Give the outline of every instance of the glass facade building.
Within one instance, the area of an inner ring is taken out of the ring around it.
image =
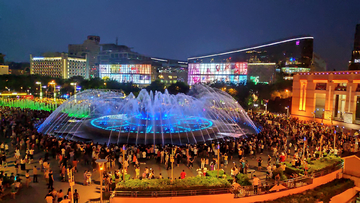
[[[188,65],[188,84],[193,85],[197,83],[209,83],[214,81],[238,84],[246,81],[247,75],[247,63],[192,63]]]
[[[100,64],[99,67],[99,74],[100,78],[105,79],[115,80],[121,83],[127,83],[131,82],[135,84],[146,85],[150,84],[151,82],[151,64]]]
[[[242,62],[247,62],[248,64],[255,63],[268,63],[272,64],[275,63],[276,70],[282,71],[286,74],[290,75],[294,72],[310,71],[313,55],[313,37],[309,36],[305,36],[282,40],[261,45],[218,53],[188,58],[189,67],[194,66],[193,64],[230,64]],[[257,75],[252,75],[246,74],[248,79],[252,76],[258,76],[261,78],[266,78],[259,75],[262,72],[255,73],[259,71],[250,71],[251,67],[249,64],[249,73]],[[191,80],[192,74],[189,69],[189,85]],[[269,74],[268,71],[264,71],[263,74]],[[262,81],[266,83],[270,81]],[[202,80],[197,81],[202,83]]]

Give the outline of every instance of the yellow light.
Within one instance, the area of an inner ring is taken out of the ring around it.
[[[100,167],[100,171],[104,170],[103,169],[103,167]]]
[[[285,91],[288,92],[290,91],[286,89]]]
[[[0,96],[15,96],[13,95],[24,96],[28,94],[26,93],[10,93],[12,94],[6,93],[0,93]]]

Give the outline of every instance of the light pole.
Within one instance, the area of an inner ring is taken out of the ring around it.
[[[74,203],[74,199],[73,195],[74,197],[73,193],[74,193],[73,187],[75,184],[73,173],[73,172],[71,169],[70,171],[68,167],[67,169],[68,179],[70,185],[71,191],[71,203]]]
[[[42,83],[37,81],[36,84],[40,86],[39,90],[40,88],[40,94],[39,92],[40,98],[41,101],[43,96],[42,93]]]
[[[171,166],[171,170],[172,182],[173,184],[174,178],[174,153],[175,149],[173,148],[172,147],[172,152],[170,158]]]
[[[73,86],[74,86],[74,94],[75,104],[76,102],[76,93],[77,83],[72,82],[72,83],[69,84]]]
[[[56,87],[55,86],[56,84],[54,80],[52,81],[48,84],[53,85],[54,91],[53,89],[54,93],[54,100],[56,105]]]
[[[103,179],[102,176],[104,175],[102,175],[104,168],[104,164],[108,161],[105,159],[98,159],[97,161],[96,159],[96,163],[99,165],[100,181],[100,203],[103,203],[103,188],[102,183]]]
[[[217,164],[217,176],[219,179],[219,175],[220,163],[220,144],[218,144],[217,149],[218,155],[217,159],[218,157]]]
[[[122,156],[123,154],[122,159],[122,172],[123,180],[125,183],[125,169],[124,165],[125,161],[125,155],[126,147],[124,144],[122,150]]]

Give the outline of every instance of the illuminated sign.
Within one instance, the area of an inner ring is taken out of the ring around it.
[[[150,84],[151,82],[151,65],[149,64],[100,64],[99,67],[99,75],[103,80],[103,78],[115,80],[121,83],[126,83],[130,82],[138,84]]]
[[[197,83],[206,83],[218,81],[219,82],[228,82],[237,84],[242,82],[246,82],[247,75],[247,71],[248,71],[246,62],[237,63],[210,63],[198,64],[192,63],[188,65],[188,76],[189,74],[188,80],[189,86]]]
[[[354,59],[354,63],[360,63],[360,59]]]
[[[255,86],[258,82],[259,84],[259,76],[250,76],[250,80],[254,82]]]

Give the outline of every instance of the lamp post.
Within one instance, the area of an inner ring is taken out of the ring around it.
[[[74,94],[75,104],[76,102],[76,93],[77,83],[72,82],[72,83],[69,84],[73,86],[74,86]]]
[[[122,156],[123,154],[122,159],[122,172],[123,180],[125,183],[125,170],[124,166],[125,158],[126,147],[124,144],[122,150]]]
[[[56,105],[56,87],[55,86],[56,84],[54,80],[52,81],[48,84],[53,85],[54,91],[53,89],[54,93],[54,100]]]
[[[172,183],[174,180],[174,153],[175,149],[173,148],[172,147],[172,152],[170,158],[171,165],[171,169]]]
[[[40,94],[39,92],[40,98],[41,101],[43,96],[42,93],[42,83],[38,81],[35,83],[40,86],[39,90],[40,88]]]
[[[73,194],[74,192],[73,187],[75,184],[73,173],[73,172],[71,169],[70,171],[68,167],[67,169],[68,179],[70,185],[71,191],[71,203],[74,203],[74,199]]]
[[[103,185],[102,187],[103,177],[102,179],[104,168],[104,164],[108,161],[105,159],[98,159],[97,161],[96,159],[96,163],[99,165],[100,181],[100,203],[103,203]]]
[[[217,149],[218,155],[217,159],[218,157],[217,164],[217,176],[219,179],[219,175],[220,163],[220,144],[218,144]]]

